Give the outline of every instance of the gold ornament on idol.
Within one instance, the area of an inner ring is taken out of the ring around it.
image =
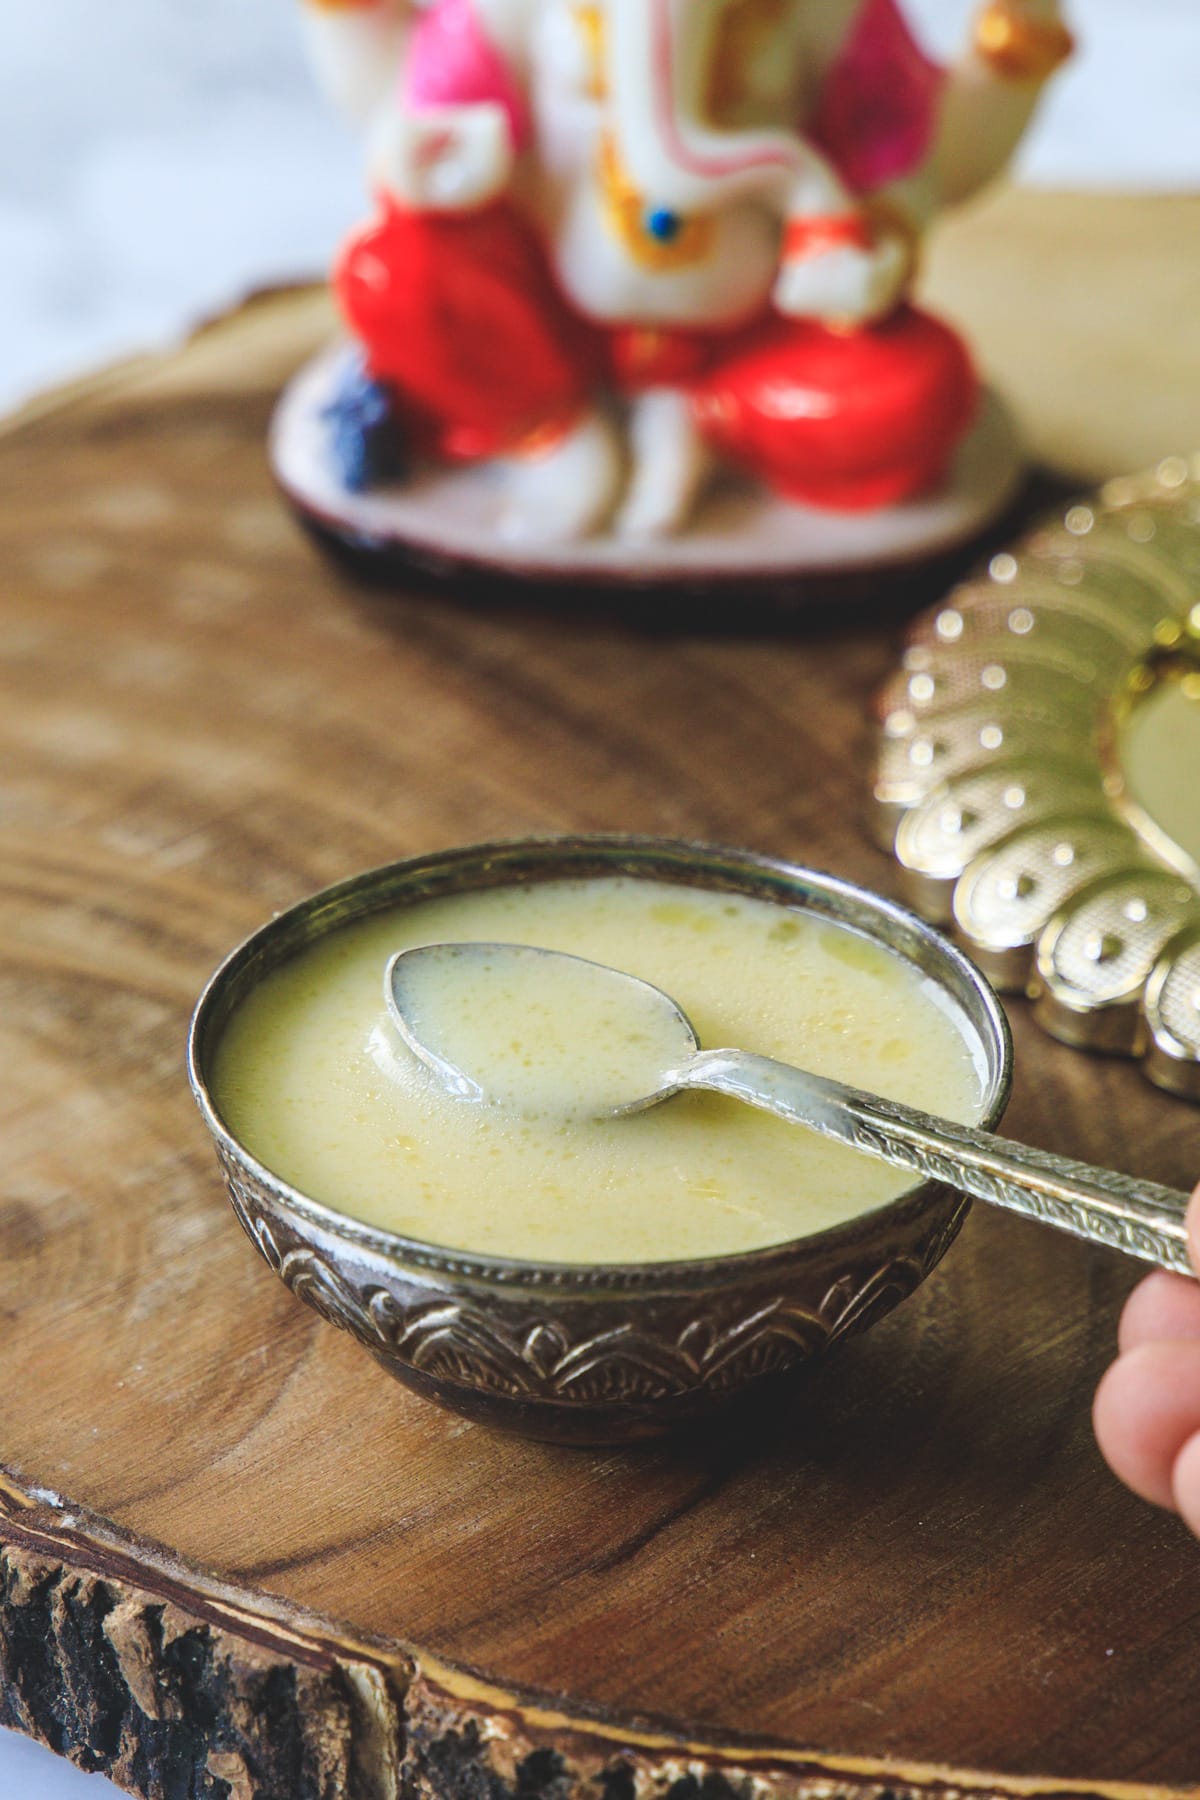
[[[607,95],[607,23],[601,8],[594,0],[582,0],[571,8],[574,22],[582,37],[588,69],[586,91],[589,97],[596,100],[603,100]]]
[[[991,0],[976,19],[974,44],[977,55],[1001,78],[1017,82],[1043,83],[1074,51],[1074,38],[1065,25],[1056,20],[1038,20],[1030,16],[1018,0]]]

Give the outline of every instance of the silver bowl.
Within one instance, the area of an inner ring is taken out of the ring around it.
[[[658,1436],[701,1420],[799,1371],[835,1342],[874,1323],[914,1290],[944,1255],[964,1219],[970,1201],[942,1184],[926,1182],[848,1222],[782,1245],[718,1259],[631,1265],[563,1265],[470,1254],[414,1240],[357,1222],[291,1187],[258,1162],[222,1120],[208,1088],[213,1053],[228,1017],[266,974],[327,933],[382,910],[462,891],[545,880],[625,876],[740,894],[808,911],[858,929],[903,956],[942,987],[978,1038],[986,1071],[981,1122],[992,1128],[1002,1115],[1011,1085],[1011,1046],[1004,1013],[988,984],[962,955],[907,910],[834,877],[750,853],[683,842],[621,836],[513,840],[449,850],[368,871],[308,898],[265,925],[232,954],[207,984],[192,1018],[188,1059],[191,1084],[222,1165],[234,1209],[252,1243],[292,1292],[330,1322],[351,1332],[390,1373],[427,1398],[480,1421],[545,1439],[594,1443]]]

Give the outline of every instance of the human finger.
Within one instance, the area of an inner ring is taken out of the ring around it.
[[[1094,1430],[1102,1453],[1114,1473],[1136,1493],[1155,1504],[1174,1510],[1176,1503],[1172,1477],[1175,1464],[1188,1441],[1200,1431],[1200,1339],[1144,1343],[1121,1355],[1105,1374],[1097,1390],[1093,1410]]]
[[[1200,1432],[1189,1437],[1177,1455],[1172,1470],[1172,1489],[1175,1506],[1193,1534],[1200,1537]]]
[[[1118,1332],[1119,1350],[1123,1353],[1144,1343],[1200,1338],[1200,1282],[1159,1269],[1146,1277],[1130,1294],[1121,1315]]]

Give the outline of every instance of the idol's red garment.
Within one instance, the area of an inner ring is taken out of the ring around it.
[[[364,346],[370,373],[393,390],[401,419],[417,447],[450,460],[472,460],[500,454],[550,424],[571,421],[587,404],[595,384],[593,334],[566,306],[535,234],[505,201],[466,213],[431,214],[405,211],[384,200],[381,215],[346,244],[334,272],[334,289],[347,323]]]
[[[750,330],[709,376],[693,387],[695,413],[705,435],[729,460],[747,468],[787,498],[835,510],[861,510],[889,505],[935,486],[975,414],[979,389],[964,343],[942,323],[915,308],[903,307],[882,323],[851,333],[834,333],[819,325],[773,316]]]
[[[418,448],[445,459],[472,460],[532,447],[571,424],[602,388],[628,393],[666,385],[689,392],[700,429],[722,454],[789,498],[832,509],[853,510],[887,505],[935,484],[974,415],[978,386],[965,348],[954,333],[930,316],[905,306],[883,323],[844,333],[772,313],[727,333],[591,325],[572,310],[556,285],[537,234],[506,201],[466,214],[414,213],[385,202],[380,217],[348,243],[335,272],[335,290],[348,324],[364,346],[370,373],[390,389],[403,425]]]

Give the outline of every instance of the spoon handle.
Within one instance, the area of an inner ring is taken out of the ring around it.
[[[1087,1240],[1102,1243],[1140,1259],[1186,1275],[1194,1275],[1187,1248],[1186,1193],[1002,1139],[986,1131],[961,1125],[745,1051],[699,1051],[681,1074],[680,1085],[716,1089],[930,1180],[939,1180],[977,1197]]]

